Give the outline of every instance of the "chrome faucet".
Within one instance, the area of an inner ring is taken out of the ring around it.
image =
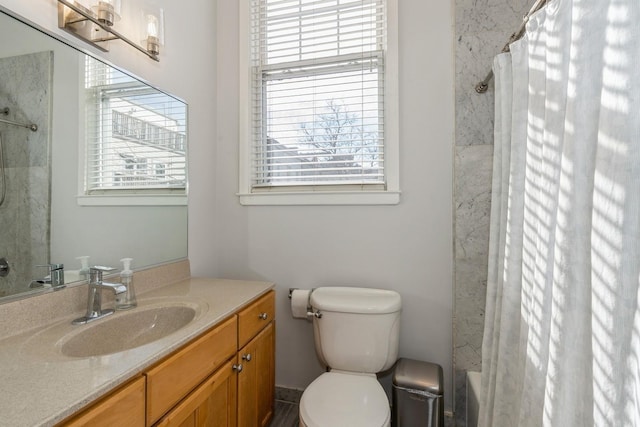
[[[41,279],[37,279],[32,281],[29,288],[35,288],[42,287],[46,284],[50,285],[53,289],[59,289],[64,287],[64,264],[47,264],[45,265],[38,265],[35,267],[43,267],[48,269],[48,275]]]
[[[103,272],[109,272],[115,270],[114,268],[100,266],[90,267],[88,289],[87,314],[83,317],[73,320],[72,324],[84,324],[103,317],[113,314],[114,310],[110,309],[102,310],[102,304],[101,291],[104,289],[109,289],[116,295],[124,294],[127,290],[126,286],[119,283],[109,283],[102,280]]]

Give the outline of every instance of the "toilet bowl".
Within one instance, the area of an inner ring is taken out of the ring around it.
[[[394,291],[364,288],[340,287],[326,287],[313,290],[309,302],[313,315],[314,336],[316,352],[320,360],[330,371],[318,376],[305,390],[301,398],[299,414],[300,425],[306,427],[389,427],[391,417],[388,397],[374,374],[390,368],[397,359],[401,302],[400,295]]]
[[[300,403],[300,427],[390,427],[390,414],[388,398],[374,375],[365,375],[348,373],[328,372],[323,374],[311,383],[305,391]]]

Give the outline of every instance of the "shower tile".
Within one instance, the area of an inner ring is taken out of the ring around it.
[[[466,370],[481,370],[481,355],[486,289],[489,226],[491,203],[491,190],[493,146],[488,144],[455,146],[455,179],[454,190],[455,212],[455,294],[454,317],[455,416],[457,425],[465,425]]]
[[[521,22],[524,15],[528,11],[532,4],[532,0],[456,0],[456,30],[457,34],[466,33],[476,33],[486,31],[505,30],[507,36],[517,29]]]
[[[458,146],[455,150],[455,167],[456,171],[454,193],[454,198],[456,209],[455,216],[456,260],[472,260],[479,259],[486,265],[486,259],[488,247],[488,232],[491,203],[491,192],[493,145],[475,145],[473,146]]]
[[[504,34],[496,32],[486,32],[481,39],[474,35],[462,35],[457,38],[456,61],[456,93],[455,97],[456,107],[456,145],[493,144],[493,123],[494,109],[493,82],[490,82],[490,89],[485,94],[478,94],[475,89],[476,84],[485,78],[487,74],[491,69],[493,58],[500,52],[505,41]]]
[[[38,130],[33,132],[25,128],[4,124],[0,125],[0,138],[2,138],[7,190],[6,198],[0,209],[0,221],[3,225],[5,232],[0,240],[0,257],[6,257],[10,267],[9,275],[0,279],[0,296],[25,290],[33,278],[44,277],[45,272],[34,266],[49,263],[50,237],[50,179],[49,118],[51,105],[52,61],[52,51],[0,58],[0,74],[6,77],[0,81],[0,108],[10,108],[7,118],[22,123],[38,123]]]

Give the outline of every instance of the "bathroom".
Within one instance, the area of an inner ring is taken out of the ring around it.
[[[238,197],[239,164],[238,143],[239,127],[238,2],[234,0],[193,0],[186,9],[180,2],[156,0],[164,8],[166,41],[157,63],[129,48],[113,43],[110,53],[87,50],[185,100],[189,106],[188,256],[192,276],[268,281],[276,283],[277,299],[276,386],[283,389],[303,389],[324,370],[316,360],[311,324],[291,318],[287,289],[345,285],[393,289],[403,296],[400,356],[441,364],[445,373],[445,413],[460,426],[466,425],[466,371],[480,371],[486,288],[493,145],[493,93],[477,94],[473,87],[490,70],[492,61],[531,6],[530,1],[520,0],[426,2],[421,0],[399,0],[398,12],[400,144],[399,159],[400,202],[396,205],[242,206]],[[66,39],[71,37],[57,28],[57,7],[54,1],[36,2],[0,0],[1,6]],[[74,233],[91,233],[91,229],[70,231]],[[389,375],[381,379],[389,389]]]

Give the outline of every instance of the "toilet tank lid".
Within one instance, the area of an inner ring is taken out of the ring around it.
[[[347,287],[322,287],[314,290],[311,295],[310,300],[311,306],[319,310],[347,313],[374,314],[381,314],[397,312],[401,310],[401,297],[396,291],[369,288]]]

